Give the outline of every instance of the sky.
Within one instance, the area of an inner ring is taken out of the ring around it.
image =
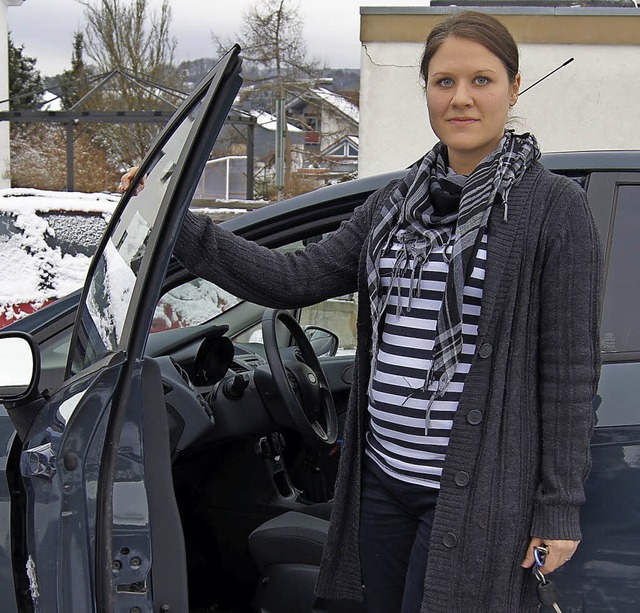
[[[24,54],[37,59],[36,67],[45,76],[51,76],[70,68],[73,34],[84,29],[84,7],[76,0],[25,0],[23,5],[8,8],[8,22],[14,45],[24,45]],[[359,18],[360,6],[420,6],[429,4],[428,0],[296,0],[305,25],[305,35],[310,59],[317,59],[333,68],[360,68]],[[239,31],[243,14],[257,0],[170,0],[172,11],[172,33],[177,42],[177,61],[183,61],[215,56],[215,47],[212,41],[212,31],[221,39],[232,38]],[[162,0],[149,0],[150,6],[156,10],[161,5]]]

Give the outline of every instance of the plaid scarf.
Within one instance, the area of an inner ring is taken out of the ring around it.
[[[477,241],[481,238],[488,221],[492,206],[498,197],[504,205],[504,220],[507,221],[508,196],[511,188],[518,184],[526,171],[540,155],[535,137],[529,134],[517,135],[511,131],[507,131],[495,151],[483,159],[468,178],[462,190],[459,208],[454,213],[438,215],[434,209],[432,193],[442,190],[446,175],[446,146],[440,142],[420,161],[413,166],[382,207],[380,221],[372,232],[367,257],[367,276],[370,298],[373,329],[371,378],[375,370],[379,339],[379,329],[394,285],[398,283],[398,278],[411,267],[411,287],[406,308],[410,312],[412,298],[419,295],[421,276],[432,249],[452,246],[446,286],[436,326],[436,335],[431,365],[421,389],[424,394],[433,382],[437,384],[428,404],[444,394],[455,372],[463,346],[462,329],[462,314],[463,292],[467,275],[475,254]],[[380,259],[393,243],[400,243],[401,247],[398,252],[390,283],[386,293],[380,282]],[[398,300],[398,313],[403,308]]]

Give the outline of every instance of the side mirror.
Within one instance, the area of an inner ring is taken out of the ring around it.
[[[339,345],[339,339],[336,334],[326,329],[316,326],[308,326],[304,328],[305,334],[309,340],[317,357],[326,356],[332,356],[336,355]]]
[[[22,332],[0,332],[0,403],[13,403],[17,401],[28,399],[36,389],[40,379],[40,360],[39,349],[35,342],[30,335]]]

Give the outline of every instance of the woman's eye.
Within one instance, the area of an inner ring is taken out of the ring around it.
[[[453,84],[453,80],[450,78],[442,78],[438,80],[438,85],[445,87],[449,87]]]
[[[476,83],[480,85],[485,85],[489,83],[490,81],[491,80],[487,77],[483,76],[480,76],[476,77]]]

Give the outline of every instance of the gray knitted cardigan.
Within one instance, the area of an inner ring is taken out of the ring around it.
[[[433,527],[422,612],[505,612],[537,610],[531,572],[520,567],[531,535],[551,539],[580,539],[579,510],[584,500],[583,484],[590,466],[589,444],[594,416],[591,404],[599,374],[598,332],[601,258],[598,238],[583,190],[568,179],[554,175],[536,163],[509,196],[508,221],[503,221],[503,207],[497,202],[490,217],[487,265],[476,353],[454,420]],[[358,544],[361,473],[372,333],[365,270],[367,239],[381,204],[393,188],[392,184],[371,196],[335,234],[301,252],[283,254],[239,239],[203,218],[188,213],[176,250],[177,257],[193,272],[216,283],[240,297],[272,307],[301,307],[359,289],[358,335],[355,374],[348,409],[329,534],[316,593],[327,598],[362,599],[362,584]]]

